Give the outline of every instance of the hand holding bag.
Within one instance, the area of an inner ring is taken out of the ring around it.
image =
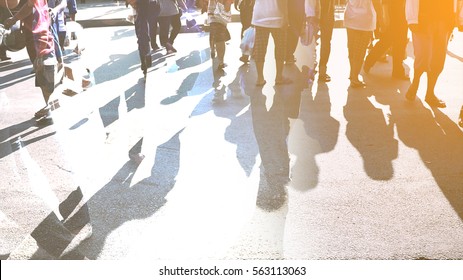
[[[251,55],[254,46],[255,36],[255,27],[251,26],[244,31],[242,40],[240,46],[243,55]]]

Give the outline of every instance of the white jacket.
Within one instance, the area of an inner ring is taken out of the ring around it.
[[[270,28],[280,28],[288,26],[288,19],[287,0],[256,0],[254,6],[252,20],[252,24],[256,26]]]
[[[420,0],[406,0],[406,17],[408,24],[418,24],[419,12],[419,6]],[[462,7],[463,5],[463,0],[454,0],[454,11],[457,15],[457,21],[459,25],[463,25],[463,11]]]

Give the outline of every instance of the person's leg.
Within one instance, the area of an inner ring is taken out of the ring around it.
[[[242,26],[241,33],[241,39],[243,36],[243,32],[251,26],[252,19],[253,7],[248,5],[244,6],[243,3],[240,7],[240,18]],[[241,58],[240,56],[240,61],[247,63],[249,62],[249,55],[242,54]]]
[[[150,44],[152,49],[155,51],[159,49],[159,47],[157,44],[156,40],[157,36],[158,18],[160,11],[160,6],[158,2],[150,2],[150,15],[148,19],[149,23]]]
[[[363,67],[365,72],[368,73],[369,71],[375,64],[386,52],[391,46],[392,44],[392,37],[394,36],[391,32],[387,32],[382,35],[382,36],[374,46],[368,54],[365,59],[364,67]]]
[[[181,15],[180,13],[176,15],[174,15],[171,17],[171,21],[170,23],[172,28],[170,34],[169,39],[169,43],[173,45],[175,40],[179,33],[181,28]]]
[[[414,53],[415,58],[414,61],[414,73],[411,85],[409,87],[405,96],[407,100],[412,101],[416,98],[417,91],[419,87],[420,80],[423,73],[429,71],[430,67],[430,59],[432,51],[431,46],[431,41],[429,32],[426,30],[421,30],[417,32],[412,32],[412,37]]]
[[[256,84],[258,86],[262,86],[266,83],[263,72],[264,65],[267,49],[270,31],[268,28],[265,28],[256,26],[256,31],[254,47],[254,58],[256,66],[257,77]]]
[[[298,0],[294,0],[292,1],[288,1],[288,12],[290,16],[289,19],[289,25],[287,29],[287,38],[286,49],[285,60],[287,64],[294,64],[295,60],[294,53],[297,47],[299,39],[299,35],[301,31],[305,16],[304,11],[304,1]]]
[[[444,67],[447,51],[448,40],[451,33],[451,31],[443,21],[435,26],[433,31],[432,38],[432,51],[430,69],[428,72],[428,80],[425,101],[432,106],[441,107],[441,108],[446,107],[446,103],[437,98],[434,91],[437,81]]]
[[[141,2],[137,9],[137,16],[135,22],[135,28],[137,39],[139,55],[141,63],[141,68],[144,74],[146,74],[149,67],[151,67],[151,63],[150,46],[149,30],[148,23],[148,3],[141,4],[145,2]]]
[[[319,80],[323,82],[329,82],[331,79],[329,75],[327,75],[327,65],[331,51],[331,43],[332,35],[334,27],[334,0],[327,0],[325,1],[320,1],[320,6],[321,10],[320,17],[320,51],[319,74]]]
[[[158,17],[159,29],[159,37],[161,46],[166,47],[166,43],[168,42],[169,33],[170,23],[170,17],[166,16],[160,16],[162,17]]]
[[[363,63],[367,47],[371,38],[371,32],[348,29],[349,56],[351,67],[350,78],[352,87],[359,87],[364,86],[364,83],[359,80],[359,76]]]
[[[397,1],[390,1],[389,11],[390,17],[390,28],[394,35],[392,38],[392,47],[393,65],[392,76],[396,78],[402,79],[409,80],[409,76],[405,73],[405,69],[403,65],[403,61],[406,57],[406,49],[408,41],[408,27],[405,14],[405,0],[401,0]]]
[[[274,53],[276,65],[276,71],[275,84],[281,84],[290,83],[291,80],[283,76],[283,72],[285,57],[287,53],[286,51],[287,35],[287,28],[271,29],[271,33],[274,41],[275,49]]]

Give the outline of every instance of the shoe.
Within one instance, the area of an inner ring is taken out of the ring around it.
[[[1,55],[0,60],[3,61],[11,60],[11,58],[5,55],[6,56],[2,56]]]
[[[350,87],[355,88],[365,88],[366,86],[366,84],[364,82],[360,81],[351,81],[350,86]]]
[[[46,117],[49,117],[51,113],[50,112],[50,107],[48,107],[48,104],[47,106],[41,109],[34,114],[34,117],[38,119]]]
[[[432,95],[428,97],[425,97],[425,102],[429,104],[431,107],[444,108],[446,107],[446,103],[443,101],[437,98],[436,96]]]
[[[329,82],[331,81],[331,77],[327,74],[326,73],[324,74],[319,74],[319,76],[318,81],[323,82]]]
[[[238,59],[245,64],[249,63],[249,57],[245,55],[242,56]]]

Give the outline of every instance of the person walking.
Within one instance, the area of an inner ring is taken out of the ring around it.
[[[231,39],[231,37],[227,27],[228,22],[231,20],[231,14],[230,10],[233,0],[210,0],[208,7],[208,21],[210,24],[210,38],[209,38],[211,53],[211,58],[215,58],[217,56],[218,63],[217,69],[220,70],[227,66],[227,65],[224,61],[226,47],[225,43]]]
[[[405,69],[403,63],[405,56],[407,42],[408,28],[405,13],[405,0],[382,0],[382,5],[376,10],[379,20],[381,32],[381,35],[378,42],[376,43],[367,56],[364,63],[364,70],[367,74],[379,59],[392,47],[393,66],[392,71],[392,77],[398,79],[405,80],[409,80],[409,76],[405,73]]]
[[[344,16],[344,24],[347,30],[348,50],[350,69],[350,73],[349,77],[350,81],[350,86],[353,88],[365,87],[365,83],[359,79],[360,72],[363,64],[367,48],[369,44],[376,26],[376,14],[372,0],[348,0]]]
[[[173,45],[176,38],[180,31],[181,27],[181,20],[182,10],[187,12],[188,8],[183,0],[160,0],[160,12],[158,17],[159,29],[159,36],[161,45],[166,48],[166,54],[172,54],[177,52]]]
[[[305,0],[292,0],[287,2],[288,4],[288,14],[290,15],[288,18],[289,24],[287,34],[287,43],[285,61],[286,65],[291,65],[295,63],[296,59],[294,55],[298,44],[301,31],[305,18]]]
[[[455,24],[457,0],[442,0],[437,2],[430,0],[406,0],[406,18],[411,31],[415,58],[414,63],[414,74],[412,82],[405,96],[407,100],[411,101],[415,100],[421,77],[425,71],[427,74],[427,88],[425,98],[425,102],[432,107],[445,108],[447,104],[435,95],[435,86],[444,66],[446,57],[448,41]]]
[[[331,77],[327,73],[327,66],[331,52],[331,43],[332,37],[335,21],[335,0],[320,0],[320,56],[318,70],[318,80],[321,82],[331,82]]]
[[[241,38],[243,38],[244,31],[250,27],[251,27],[252,17],[255,0],[234,0],[234,5],[235,9],[239,11],[240,15],[240,21],[242,26],[241,33]],[[249,61],[249,55],[244,54],[240,57],[240,61],[244,63],[248,63]]]
[[[127,3],[132,6],[135,10],[137,14],[135,21],[135,30],[137,38],[138,47],[139,55],[141,63],[141,69],[146,77],[147,70],[152,64],[152,60],[150,52],[150,27],[156,19],[160,12],[160,6],[158,0],[127,0],[126,4]]]
[[[256,86],[260,87],[265,85],[266,81],[264,77],[264,65],[268,44],[269,37],[271,33],[275,46],[274,54],[276,65],[276,70],[275,85],[287,84],[293,82],[288,78],[283,76],[283,69],[286,52],[286,36],[288,24],[287,0],[256,0],[253,12],[252,23],[256,29],[254,48],[254,57],[257,74]]]

